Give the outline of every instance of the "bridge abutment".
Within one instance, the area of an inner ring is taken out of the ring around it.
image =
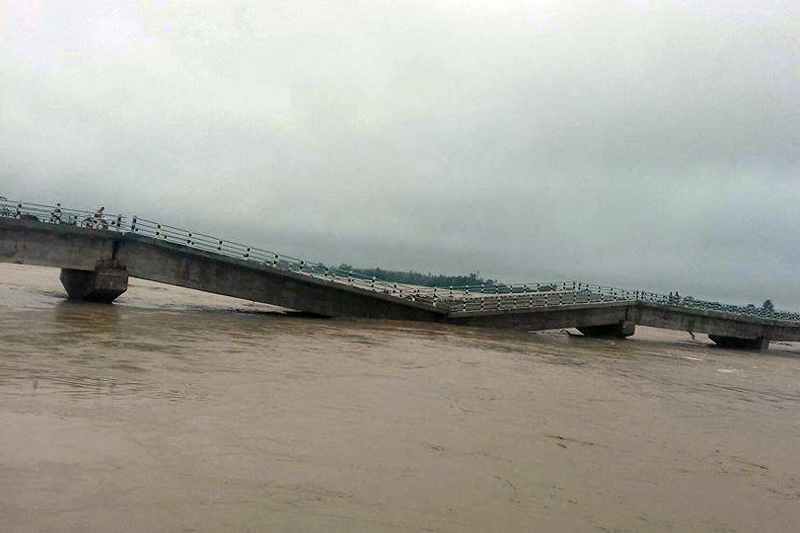
[[[622,320],[617,323],[592,326],[582,326],[577,328],[584,336],[591,337],[617,337],[622,338],[632,336],[635,332],[635,323],[628,320]]]
[[[92,271],[69,269],[61,269],[60,279],[70,299],[104,303],[110,303],[127,290],[128,282],[128,272],[122,268],[99,268]]]
[[[754,339],[750,339],[727,336],[711,334],[707,336],[717,345],[721,347],[728,348],[754,350],[764,350],[768,348],[770,340],[764,337],[759,337]]]

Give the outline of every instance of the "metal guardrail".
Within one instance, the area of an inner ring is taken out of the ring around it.
[[[699,300],[689,297],[680,297],[677,293],[668,295],[640,290],[628,290],[574,281],[522,284],[506,284],[500,283],[451,287],[426,287],[383,281],[354,272],[340,269],[251,246],[171,226],[135,216],[129,217],[119,214],[105,214],[101,217],[90,211],[11,201],[0,199],[0,217],[22,219],[145,236],[174,244],[242,260],[263,266],[300,274],[336,284],[341,284],[415,302],[451,313],[518,310],[557,307],[573,305],[640,301],[690,309],[707,310],[781,321],[800,322],[800,313],[779,311]]]
[[[96,212],[37,204],[17,202],[0,199],[0,217],[14,218],[95,229],[118,230],[123,230],[125,216],[105,213],[101,219],[96,218]]]

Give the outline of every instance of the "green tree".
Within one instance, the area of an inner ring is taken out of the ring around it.
[[[774,306],[773,302],[769,299],[763,302],[762,307],[761,305],[762,310],[769,312],[774,312]]]
[[[415,285],[445,288],[447,287],[478,286],[493,287],[498,284],[495,280],[481,278],[479,273],[471,273],[467,275],[446,275],[430,273],[426,274],[414,271],[397,271],[385,270],[379,267],[371,268],[358,268],[348,264],[339,265],[339,270],[348,271],[368,277],[373,277],[377,280]]]

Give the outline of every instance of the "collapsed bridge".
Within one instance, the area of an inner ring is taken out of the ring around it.
[[[0,261],[62,268],[61,280],[70,298],[110,303],[126,290],[129,276],[270,304],[321,316],[345,316],[437,322],[472,326],[534,330],[576,328],[586,336],[630,336],[638,325],[706,334],[721,346],[744,348],[766,348],[770,340],[783,341],[800,340],[800,314],[776,312],[701,301],[669,295],[604,287],[575,281],[552,283],[435,288],[406,285],[381,281],[315,263],[134,217],[106,216],[99,220],[89,212],[69,209],[54,210],[47,206],[0,201]]]

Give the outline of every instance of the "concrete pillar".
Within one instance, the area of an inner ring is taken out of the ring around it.
[[[128,274],[126,270],[121,268],[99,268],[93,271],[66,269],[61,270],[60,279],[70,299],[106,303],[110,303],[121,294],[127,290]]]
[[[770,340],[764,337],[760,337],[753,339],[747,339],[720,335],[708,334],[709,338],[716,344],[721,347],[728,348],[755,350],[764,350],[768,348]]]
[[[617,323],[592,326],[584,326],[576,328],[585,336],[590,337],[617,337],[622,338],[630,336],[635,333],[635,323],[627,320],[622,320]]]

